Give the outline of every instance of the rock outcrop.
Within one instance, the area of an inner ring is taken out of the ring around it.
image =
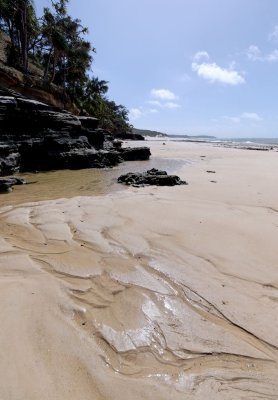
[[[123,184],[135,186],[135,187],[147,185],[166,186],[187,185],[187,181],[182,181],[178,176],[174,175],[168,175],[166,171],[162,171],[154,168],[142,173],[134,173],[132,172],[122,175],[118,178],[118,182]]]
[[[11,176],[13,177],[0,178],[0,193],[6,193],[12,191],[12,187],[15,185],[21,185],[26,184],[26,182],[23,178],[15,176]]]
[[[140,141],[145,140],[144,136],[140,134],[132,133],[127,133],[123,134],[119,133],[114,136],[118,139],[127,140],[133,140]]]
[[[128,147],[126,148],[122,148],[119,150],[120,154],[124,161],[143,160],[145,160],[149,158],[151,154],[149,148],[147,147],[140,147],[132,148]]]
[[[0,88],[0,176],[8,175],[20,171],[48,170],[57,169],[75,169],[96,167],[97,168],[109,167],[126,160],[147,160],[150,156],[150,151],[148,147],[134,148],[121,148],[121,142],[108,132],[98,128],[98,120],[94,118],[76,116],[68,112],[41,102],[27,98],[14,91]]]

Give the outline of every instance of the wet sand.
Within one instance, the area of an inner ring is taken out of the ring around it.
[[[277,183],[278,153],[219,148],[204,144],[151,142],[153,158],[190,160],[191,164],[178,169],[180,177],[188,181],[190,185],[170,188],[149,187],[141,188],[123,188],[119,191],[94,197],[82,196],[7,206],[0,208],[0,286],[1,318],[0,399],[170,399],[278,399],[278,254],[278,187]]]
[[[69,198],[77,196],[100,196],[120,191],[125,188],[118,184],[117,179],[120,175],[132,171],[145,171],[152,168],[159,168],[164,169],[172,173],[182,166],[187,164],[187,160],[180,160],[162,157],[153,157],[149,160],[134,162],[125,162],[112,168],[96,169],[68,170],[61,170],[45,172],[31,173],[24,173],[19,175],[26,180],[27,185],[14,186],[13,191],[0,197],[0,206],[16,205],[28,202],[32,202],[44,200],[50,200],[62,198]],[[135,145],[142,146],[142,142],[136,142]]]

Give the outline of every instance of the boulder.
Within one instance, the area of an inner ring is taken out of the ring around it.
[[[137,147],[133,148],[127,147],[129,148],[121,148],[119,151],[121,156],[124,161],[130,161],[147,160],[150,158],[151,154],[150,149],[147,147]]]
[[[139,186],[149,185],[164,186],[187,185],[187,182],[181,180],[178,176],[174,175],[168,175],[166,171],[162,171],[154,168],[142,173],[136,172],[138,173],[132,173],[132,172],[122,175],[118,178],[118,182],[121,183],[138,187]]]
[[[115,134],[115,136],[117,139],[128,140],[133,140],[140,141],[145,140],[144,136],[140,135],[142,134],[129,133],[121,134],[122,133],[119,133]]]
[[[12,187],[15,185],[21,185],[26,183],[27,182],[23,178],[15,176],[11,176],[13,177],[0,178],[0,193],[7,193],[12,191]]]
[[[8,193],[12,191],[12,186],[14,186],[10,183],[6,182],[1,182],[0,180],[0,193]]]

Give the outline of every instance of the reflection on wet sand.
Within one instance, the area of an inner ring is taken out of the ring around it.
[[[14,186],[13,192],[4,195],[0,195],[0,206],[20,204],[27,202],[32,202],[44,200],[48,200],[62,198],[70,198],[76,196],[98,196],[123,190],[123,186],[117,183],[117,179],[120,175],[131,171],[138,172],[144,171],[148,169],[155,168],[164,169],[171,173],[188,162],[185,160],[179,160],[157,158],[146,161],[134,162],[126,162],[113,168],[100,169],[64,170],[45,172],[19,174],[25,178],[28,184],[21,186]]]

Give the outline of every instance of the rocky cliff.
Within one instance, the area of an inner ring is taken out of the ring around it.
[[[56,169],[75,169],[95,167],[99,168],[112,166],[126,160],[144,160],[150,158],[150,151],[148,147],[134,148],[122,148],[121,143],[106,131],[98,128],[98,120],[88,117],[79,117],[61,109],[29,98],[15,91],[0,87],[0,175],[4,176],[19,171],[49,170]]]

